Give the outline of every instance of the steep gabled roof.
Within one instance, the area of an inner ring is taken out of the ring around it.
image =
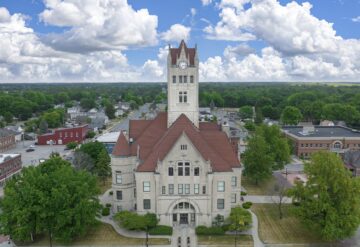
[[[113,149],[112,154],[112,155],[119,156],[130,156],[131,154],[131,150],[128,142],[123,132],[121,132],[118,139],[116,144]]]
[[[196,48],[188,48],[185,43],[184,40],[182,40],[178,48],[170,48],[171,64],[176,66],[177,60],[180,56],[181,50],[184,49],[187,59],[189,60],[190,66],[194,66],[195,64],[195,62]]]
[[[202,135],[201,133],[186,116],[182,113],[179,117],[156,144],[149,155],[138,167],[138,171],[149,172],[156,170],[157,161],[164,159],[183,132],[186,134],[195,147],[200,153],[204,159],[210,161],[213,171],[221,172],[226,171],[231,171],[233,167],[240,166],[240,164],[231,148],[231,146],[225,134],[217,134],[217,140],[215,141],[229,147],[221,149],[221,154],[216,151],[207,141]],[[233,158],[222,159],[222,155],[232,156]]]

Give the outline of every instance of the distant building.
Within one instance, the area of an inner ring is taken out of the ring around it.
[[[22,166],[21,155],[19,154],[0,154],[0,184],[2,185],[5,181],[21,171]]]
[[[120,132],[108,132],[110,133],[106,133],[96,138],[97,141],[103,143],[105,146],[109,154],[111,154],[116,143],[120,134]]]
[[[55,130],[51,133],[44,134],[37,137],[38,139],[38,145],[65,145],[70,142],[74,142],[81,143],[85,140],[87,132],[88,132],[88,125],[84,125],[75,127],[67,128],[60,128]]]
[[[14,133],[15,137],[15,142],[20,142],[22,140],[22,136],[24,132],[24,129],[22,127],[18,126],[6,126],[5,128],[8,130],[12,131]]]
[[[13,131],[3,128],[1,129],[0,130],[0,152],[3,152],[7,150],[15,147],[16,143],[15,138],[15,134]]]
[[[338,153],[343,153],[349,150],[360,150],[360,132],[352,129],[340,126],[312,126],[283,126],[282,131],[289,139],[293,140],[295,149],[295,154],[300,157],[308,158],[312,153],[321,150],[327,150]]]
[[[322,120],[324,121],[321,121],[319,125],[322,126],[335,126],[334,122],[332,121],[326,120]]]

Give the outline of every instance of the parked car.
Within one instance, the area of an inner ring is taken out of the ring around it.
[[[27,151],[25,152],[32,152],[36,150],[33,148],[29,148],[25,150]]]

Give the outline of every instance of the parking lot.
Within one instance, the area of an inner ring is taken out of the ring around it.
[[[40,160],[44,159],[48,159],[51,153],[55,152],[59,153],[62,157],[65,157],[71,153],[71,151],[65,151],[65,145],[43,145],[39,146],[33,144],[36,142],[34,141],[24,141],[26,142],[21,142],[17,143],[16,148],[8,150],[5,152],[8,153],[21,154],[22,163],[23,167],[25,167],[39,164]],[[34,150],[35,151],[30,152],[26,152],[26,150],[31,146],[29,145],[34,145]]]

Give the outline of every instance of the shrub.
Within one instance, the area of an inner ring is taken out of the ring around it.
[[[225,224],[220,227],[222,228],[224,232],[226,232],[230,230],[230,225],[229,224]]]
[[[225,232],[222,227],[215,226],[215,227],[198,226],[197,228],[196,226],[196,234],[199,235],[224,235],[225,233]]]
[[[247,192],[243,191],[241,191],[241,196],[246,196],[247,194]]]
[[[106,203],[106,207],[109,208],[111,207],[111,203]]]
[[[75,142],[68,142],[70,143],[66,144],[66,147],[71,150],[75,149],[76,148],[78,144]]]
[[[252,202],[246,202],[242,204],[242,206],[244,209],[248,209],[252,206]]]
[[[95,137],[96,133],[93,131],[88,131],[86,135],[86,138],[90,139]]]
[[[102,209],[102,216],[106,216],[110,215],[110,208],[108,207],[106,207]]]
[[[149,232],[150,235],[172,235],[173,230],[172,227],[163,225],[159,225],[155,226],[156,227],[150,229]]]
[[[110,195],[112,196],[113,195],[113,191],[110,191],[109,194]]]

